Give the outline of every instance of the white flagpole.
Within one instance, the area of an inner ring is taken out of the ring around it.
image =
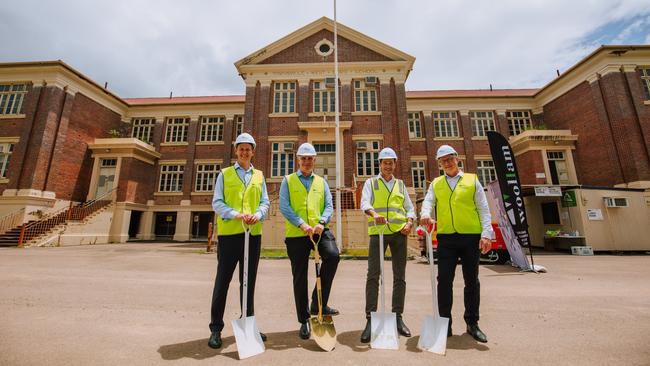
[[[335,156],[336,162],[336,188],[335,192],[336,196],[336,233],[338,237],[337,243],[340,251],[342,247],[342,240],[343,238],[341,216],[341,166],[340,161],[341,155],[340,151],[341,147],[340,140],[339,111],[339,81],[338,58],[337,22],[336,9],[336,0],[334,0],[334,56],[335,78],[335,140],[336,152]]]

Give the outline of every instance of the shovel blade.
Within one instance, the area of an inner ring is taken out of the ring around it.
[[[232,325],[237,347],[239,358],[243,359],[263,353],[265,350],[264,344],[261,338],[259,330],[254,316],[247,317],[244,317],[240,319],[232,320]]]
[[[371,312],[371,348],[397,350],[399,349],[399,339],[397,331],[396,317],[396,313],[391,313]]]
[[[336,337],[337,337],[335,328],[333,322],[332,316],[323,316],[321,322],[316,315],[315,317],[310,318],[311,332],[312,337],[320,348],[327,352],[332,351],[335,347],[337,341]]]
[[[450,319],[442,317],[426,316],[424,320],[418,344],[418,348],[426,351],[442,355],[446,353],[447,334],[449,322]]]

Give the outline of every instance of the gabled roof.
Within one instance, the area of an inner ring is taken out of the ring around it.
[[[315,21],[264,47],[235,62],[235,66],[239,70],[241,66],[246,65],[256,64],[272,56],[306,38],[311,35],[324,29],[334,32],[334,21],[327,17],[322,17]],[[338,22],[337,23],[337,31],[338,35],[385,56],[390,59],[396,61],[407,61],[411,69],[416,58],[399,50],[361,33]]]

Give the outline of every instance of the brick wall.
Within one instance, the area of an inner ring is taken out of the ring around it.
[[[146,204],[146,201],[153,198],[153,192],[156,191],[157,178],[155,166],[141,161],[134,158],[123,158],[122,160],[118,185],[117,202],[130,202],[142,204]]]
[[[534,184],[546,184],[546,179],[542,178],[536,178],[536,173],[545,173],[543,154],[540,150],[532,150],[516,156],[516,160],[517,168],[521,184],[529,185]]]

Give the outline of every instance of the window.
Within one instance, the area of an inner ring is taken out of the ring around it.
[[[167,118],[167,125],[165,137],[165,142],[186,142],[189,123],[189,118],[180,117],[182,118]]]
[[[357,141],[357,176],[374,176],[379,174],[379,166],[378,157],[380,149],[379,141]]]
[[[220,116],[221,117],[201,117],[201,128],[200,141],[223,141],[224,117]]]
[[[477,175],[481,184],[485,187],[490,182],[496,180],[496,171],[494,167],[494,162],[491,160],[477,160]]]
[[[552,184],[556,185],[563,184],[568,184],[569,182],[568,170],[566,161],[565,156],[563,151],[547,151],[547,156],[551,178]]]
[[[200,192],[212,192],[218,175],[220,171],[220,164],[197,164],[197,171],[195,187],[195,191]]]
[[[274,113],[295,113],[295,100],[296,82],[274,82]]]
[[[335,89],[334,91],[335,84],[334,77],[332,80],[320,81],[315,81],[313,84],[313,110],[315,113],[324,112],[335,112]]]
[[[464,171],[464,165],[463,161],[459,159],[458,161],[458,165],[459,169]],[[439,169],[439,175],[444,175],[444,171],[443,169]]]
[[[294,144],[290,142],[280,143],[275,141],[272,145],[272,154],[271,177],[281,177],[290,174],[294,172],[294,156],[293,152]]]
[[[495,125],[494,121],[493,112],[489,111],[480,111],[476,112],[470,112],[470,118],[473,132],[473,136],[478,137],[487,137],[487,131],[495,131]]]
[[[325,143],[319,144],[315,143],[313,145],[317,153],[336,153],[336,144],[330,143]]]
[[[459,133],[456,112],[451,111],[447,112],[433,112],[433,120],[435,133],[435,137],[444,138],[459,137]]]
[[[159,188],[159,192],[181,192],[183,187],[183,179],[184,165],[161,165],[161,170]]]
[[[26,84],[0,84],[0,115],[9,115],[24,114],[24,101],[27,90]]]
[[[646,100],[650,100],[650,68],[641,68],[640,70],[641,74],[641,78],[645,94]]]
[[[529,111],[507,111],[506,116],[508,121],[509,131],[510,135],[513,136],[517,135],[532,127]]]
[[[14,144],[10,143],[2,143],[0,146],[0,178],[7,178],[10,160],[14,148]]]
[[[408,124],[409,132],[409,137],[412,138],[422,138],[422,132],[420,118],[420,113],[418,112],[409,112],[407,115]]]
[[[416,189],[425,189],[426,187],[425,161],[423,160],[411,161],[411,167],[413,186]]]
[[[239,115],[238,115],[234,117],[235,127],[236,136],[237,136],[244,132],[243,131],[244,123],[243,116]]]
[[[155,125],[155,118],[135,118],[132,120],[133,126],[132,133],[132,137],[139,139],[144,142],[148,143],[152,141],[152,132]]]
[[[543,217],[543,223],[546,225],[560,225],[561,223],[557,203],[555,202],[545,202],[541,204],[542,211]]]
[[[370,83],[360,80],[355,80],[354,83],[355,95],[354,93],[355,105],[355,111],[359,112],[362,111],[377,111],[376,94],[376,88],[374,84]]]
[[[117,159],[101,159],[100,166],[102,168],[112,167],[116,167],[117,165]]]

